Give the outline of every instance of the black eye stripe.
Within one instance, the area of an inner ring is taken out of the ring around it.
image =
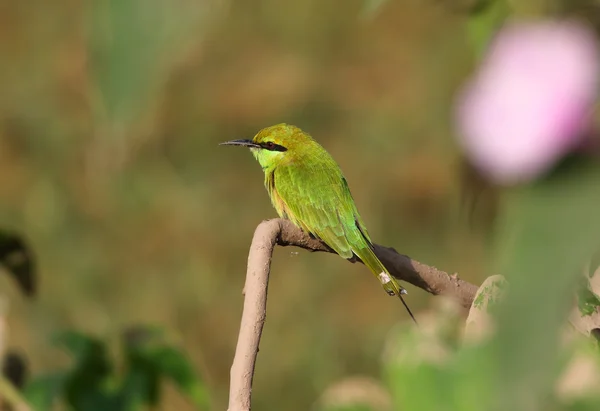
[[[271,151],[276,151],[283,152],[287,151],[287,148],[283,146],[276,144],[272,142],[263,142],[265,143],[260,143],[260,146],[264,149]]]

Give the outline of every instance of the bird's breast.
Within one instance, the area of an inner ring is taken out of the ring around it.
[[[287,206],[278,192],[275,181],[276,177],[275,171],[273,170],[265,174],[265,186],[268,192],[273,206],[281,218],[288,218]]]

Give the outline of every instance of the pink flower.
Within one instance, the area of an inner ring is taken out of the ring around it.
[[[590,125],[591,113],[597,95],[599,58],[595,34],[585,27],[574,22],[545,22],[531,23],[513,23],[506,26],[498,33],[476,74],[464,88],[459,98],[457,110],[457,123],[460,141],[468,157],[477,168],[495,182],[502,184],[511,184],[531,180],[545,173],[566,154],[582,144],[584,133]]]

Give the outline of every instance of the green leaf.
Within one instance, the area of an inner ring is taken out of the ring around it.
[[[488,346],[466,346],[456,350],[446,342],[437,329],[443,323],[436,326],[429,322],[426,332],[416,330],[405,332],[392,340],[393,349],[386,351],[386,374],[396,406],[400,409],[409,411],[434,410],[477,411],[491,409],[495,400],[493,394],[494,387],[493,360]],[[435,387],[435,396],[430,391],[427,387]]]
[[[561,409],[554,394],[559,376],[566,363],[568,352],[559,346],[561,332],[571,308],[572,294],[577,288],[582,268],[600,245],[600,215],[597,211],[600,200],[600,192],[597,188],[600,180],[600,167],[594,162],[580,158],[573,161],[566,161],[548,177],[510,193],[500,215],[496,248],[496,263],[491,272],[503,274],[510,286],[500,302],[490,310],[496,329],[494,337],[477,345],[468,344],[455,350],[432,332],[406,332],[393,343],[397,353],[387,352],[386,368],[395,403],[404,410],[454,410],[467,411],[490,410]],[[581,402],[569,409],[592,410],[597,401]],[[594,306],[598,301],[588,295],[584,299]],[[435,395],[423,387],[435,387]],[[483,304],[484,298],[473,305]],[[504,287],[505,282],[494,285]]]
[[[564,409],[566,411],[596,411],[600,409],[600,398],[596,397],[597,398],[580,398],[576,399],[565,406]]]
[[[65,391],[64,395],[69,404],[78,410],[96,410],[97,404],[107,404],[110,399],[106,393],[106,386],[112,371],[112,366],[109,360],[105,344],[99,340],[74,331],[67,331],[58,335],[56,342],[68,350],[73,356],[75,362],[66,375],[66,380],[64,385]]]
[[[162,375],[172,380],[180,390],[190,397],[196,406],[203,408],[207,408],[209,404],[209,399],[207,390],[192,368],[187,357],[180,351],[173,347],[163,346],[153,352],[153,357],[158,369]]]
[[[115,126],[117,130],[123,131],[149,109],[151,103],[158,101],[158,94],[169,78],[169,74],[183,54],[196,42],[200,40],[202,32],[208,27],[208,18],[214,15],[216,2],[211,0],[199,2],[180,2],[175,6],[168,2],[153,0],[105,0],[90,2],[88,40],[91,53],[93,79],[97,87],[96,112],[99,120]]]
[[[473,302],[473,306],[478,309],[483,309],[485,304],[487,303],[486,310],[489,311],[500,301],[497,300],[499,295],[504,292],[507,287],[507,282],[503,280],[498,280],[493,282],[479,291],[474,301]]]
[[[108,358],[107,349],[104,343],[100,340],[75,331],[67,331],[59,334],[55,337],[55,344],[59,345],[66,349],[73,357],[75,361],[73,368],[73,372],[83,372],[103,377],[108,375],[111,371],[112,367]]]
[[[595,294],[589,287],[588,281],[587,280],[580,286],[577,297],[578,301],[578,306],[580,313],[584,316],[588,316],[596,312],[597,308],[600,307],[600,297]]]
[[[389,383],[392,396],[395,404],[401,404],[403,410],[434,410],[443,408],[452,409],[452,399],[454,387],[452,380],[452,369],[448,367],[444,360],[440,361],[440,357],[444,358],[447,351],[447,347],[443,343],[436,335],[424,335],[416,329],[402,329],[392,335],[388,344],[392,347],[385,352],[386,379]],[[436,395],[432,395],[422,388],[436,386]]]
[[[24,391],[24,396],[35,411],[43,411],[52,409],[52,405],[62,394],[67,377],[66,373],[60,372],[40,376],[34,378],[26,384]]]
[[[497,329],[498,335],[493,342],[496,360],[497,392],[496,400],[501,409],[542,409],[545,399],[551,398],[558,370],[564,364],[558,346],[561,327],[565,324],[572,301],[571,296],[576,289],[582,268],[600,245],[600,212],[598,214],[600,169],[595,161],[579,157],[567,160],[549,176],[528,186],[516,189],[507,200],[499,227],[496,272],[504,274],[510,286],[506,299],[498,308]]]
[[[468,35],[471,43],[476,55],[480,57],[484,54],[490,41],[498,29],[510,13],[510,7],[506,0],[491,0],[484,2],[480,2],[480,6],[476,8],[469,18],[467,25]]]
[[[207,409],[210,403],[208,393],[200,378],[195,373],[187,357],[180,351],[163,343],[160,339],[154,337],[157,333],[149,333],[129,340],[126,344],[126,357],[128,372],[125,385],[125,389],[131,392],[138,392],[147,404],[154,405],[158,402],[160,396],[159,387],[160,379],[165,378],[172,380],[179,389],[192,400],[199,409]]]

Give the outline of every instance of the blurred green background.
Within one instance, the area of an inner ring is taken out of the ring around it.
[[[217,146],[223,140],[252,137],[262,127],[281,122],[293,123],[311,133],[341,165],[362,215],[375,241],[473,282],[483,280],[484,230],[469,230],[459,212],[459,157],[451,134],[452,96],[469,70],[474,56],[467,37],[467,16],[453,5],[467,2],[389,1],[372,14],[361,0],[248,1],[135,0],[77,1],[5,0],[0,3],[0,226],[25,233],[36,253],[39,267],[39,295],[32,301],[24,300],[6,275],[0,279],[3,294],[9,301],[9,345],[27,353],[34,374],[67,363],[67,357],[48,342],[53,334],[68,327],[113,339],[129,324],[158,324],[190,355],[193,364],[207,382],[216,410],[226,407],[229,372],[240,320],[247,253],[254,229],[261,220],[276,216],[262,184],[262,171],[246,150]],[[382,293],[380,286],[363,266],[350,264],[337,257],[286,248],[277,249],[272,270],[267,320],[255,378],[254,409],[308,410],[330,384],[352,375],[380,376],[383,341],[394,324],[408,320],[402,305]],[[432,302],[426,293],[409,285],[408,301],[419,315]],[[192,409],[183,397],[170,389],[163,409]]]

